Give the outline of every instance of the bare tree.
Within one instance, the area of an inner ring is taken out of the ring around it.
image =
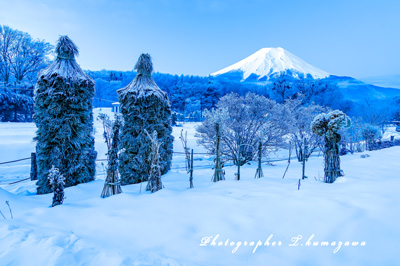
[[[348,151],[352,154],[355,152],[363,152],[365,148],[362,142],[363,140],[363,129],[365,124],[362,122],[360,117],[356,118],[352,118],[352,122],[351,127],[350,127],[346,130],[340,129],[339,132],[342,136],[341,143],[344,147],[348,149]]]
[[[201,125],[197,127],[197,135],[199,138],[198,143],[206,147],[211,153],[215,153],[216,141],[215,137],[216,133],[215,124],[219,123],[221,134],[221,147],[220,151],[225,160],[232,160],[236,165],[239,157],[242,164],[246,163],[254,158],[257,152],[257,148],[260,141],[262,142],[263,150],[264,154],[280,145],[284,131],[278,115],[278,109],[282,107],[274,101],[258,95],[251,93],[241,97],[234,92],[221,98],[217,105],[217,108],[210,111],[205,110],[204,115],[205,119]]]
[[[47,61],[47,57],[50,53],[52,49],[51,45],[43,41],[37,40],[33,40],[29,34],[23,32],[17,31],[12,49],[12,56],[11,61],[12,71],[17,82],[20,83],[24,78],[27,74],[37,72],[46,65]]]
[[[287,130],[290,134],[291,139],[294,144],[296,155],[300,163],[304,159],[308,159],[311,154],[320,146],[323,141],[323,138],[315,134],[313,134],[310,125],[313,120],[315,116],[323,112],[326,112],[326,108],[318,105],[313,104],[306,106],[302,106],[302,102],[301,98],[292,100],[293,99],[286,100],[281,111],[285,112],[280,116],[285,118],[284,121],[287,127]]]
[[[0,77],[6,84],[9,83],[11,75],[14,75],[16,81],[19,83],[29,74],[36,73],[43,68],[49,63],[48,58],[53,48],[50,44],[42,40],[34,39],[27,33],[15,30],[7,26],[0,26]]]
[[[15,39],[16,33],[14,30],[7,26],[1,26],[0,24],[0,77],[4,82],[7,85],[9,81],[11,74],[11,59],[12,57],[11,52],[13,44]]]
[[[394,111],[386,105],[368,98],[366,100],[358,104],[358,113],[361,119],[362,123],[369,124],[374,126],[379,127],[382,136],[385,132],[387,127],[388,122],[392,118]]]

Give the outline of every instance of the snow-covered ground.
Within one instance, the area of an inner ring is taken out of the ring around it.
[[[208,167],[213,159],[206,155],[195,155],[194,189],[189,189],[188,176],[184,167],[184,155],[174,154],[172,170],[163,177],[164,189],[153,194],[144,191],[144,186],[136,185],[123,186],[123,194],[104,199],[100,198],[104,180],[103,167],[99,161],[97,168],[97,181],[65,189],[66,198],[63,205],[51,208],[52,194],[35,196],[35,182],[27,181],[9,185],[11,181],[29,177],[30,160],[0,166],[0,210],[7,220],[0,215],[0,265],[343,265],[400,265],[398,257],[398,241],[400,237],[400,180],[398,172],[400,153],[400,146],[368,153],[370,157],[361,159],[359,154],[342,156],[342,167],[346,175],[332,184],[324,184],[319,179],[323,174],[322,157],[311,157],[306,166],[306,173],[309,178],[301,182],[300,191],[297,183],[301,175],[301,164],[293,160],[285,177],[281,179],[288,162],[283,161],[275,162],[273,166],[262,165],[265,177],[255,180],[256,162],[243,167],[240,181],[233,180],[236,167],[226,167],[226,181],[211,183],[212,170]],[[31,124],[0,123],[0,162],[27,157],[35,150],[32,138],[35,133],[35,126]],[[190,123],[174,128],[175,141],[174,151],[183,151],[179,138],[181,130],[188,131],[188,144],[198,152],[206,152],[203,148],[197,146],[194,136],[194,124]],[[105,148],[100,124],[96,122],[96,147],[99,158],[105,158]],[[5,201],[9,201],[14,218],[10,220],[10,214]],[[310,237],[311,246],[306,245]],[[106,109],[100,112],[110,112]]]

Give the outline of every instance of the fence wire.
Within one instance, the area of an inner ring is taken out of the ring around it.
[[[204,165],[194,165],[193,168],[196,169],[214,169],[212,168],[216,166],[213,164],[208,164]],[[0,165],[9,164],[26,160],[31,160],[31,157],[27,157],[25,158],[4,162],[0,162]],[[263,159],[262,163],[269,163],[283,161],[288,161],[289,157],[285,158],[283,158],[271,160],[272,159],[264,160]],[[186,169],[186,166],[179,166],[175,167],[172,167],[171,170],[182,170]],[[26,178],[21,180],[20,180],[9,183],[9,185],[17,183],[28,180],[31,178]],[[214,154],[206,153],[192,153],[198,155],[202,155],[215,156]],[[233,163],[226,163],[225,162],[224,167],[232,166],[235,164]],[[187,153],[183,152],[172,152],[175,154],[180,154],[184,155]],[[98,159],[95,161],[107,161],[107,159]],[[312,155],[309,157],[318,157],[321,155]],[[293,156],[289,158],[291,159],[295,159],[298,157],[294,156]]]
[[[26,160],[30,160],[32,158],[30,157],[27,158],[19,159],[11,161],[3,162],[0,163],[0,165],[5,164],[7,164],[17,162]]]

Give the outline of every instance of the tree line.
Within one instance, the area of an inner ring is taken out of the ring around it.
[[[264,83],[243,82],[210,76],[206,77],[182,75],[175,75],[159,73],[154,73],[153,77],[158,86],[167,93],[171,102],[172,110],[179,120],[184,121],[201,121],[204,117],[204,110],[214,108],[219,98],[232,92],[242,96],[249,92],[264,96],[277,102],[281,103],[288,99],[296,99],[300,94],[304,96],[302,103],[305,105],[313,102],[320,105],[342,110],[347,113],[351,111],[354,107],[353,102],[349,100],[345,100],[340,90],[337,85],[327,80],[315,80],[308,77],[304,77],[299,79],[283,74]],[[117,102],[117,97],[116,90],[126,86],[135,75],[135,72],[129,71],[124,72],[103,70],[101,71],[88,71],[88,73],[96,82],[96,91],[94,107],[110,107],[112,102]]]

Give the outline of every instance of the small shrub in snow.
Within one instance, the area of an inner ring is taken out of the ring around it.
[[[54,167],[54,164],[50,170],[49,169],[48,179],[51,186],[54,194],[53,199],[52,207],[62,204],[64,199],[64,193],[65,177],[60,173],[59,169]]]
[[[339,156],[340,154],[340,156],[344,155],[348,155],[346,154],[350,153],[350,150],[345,147],[342,147],[340,150]]]
[[[364,124],[362,130],[362,135],[365,141],[366,145],[366,150],[370,150],[368,151],[374,150],[374,145],[376,140],[381,138],[382,136],[381,132],[379,127],[371,124]]]

